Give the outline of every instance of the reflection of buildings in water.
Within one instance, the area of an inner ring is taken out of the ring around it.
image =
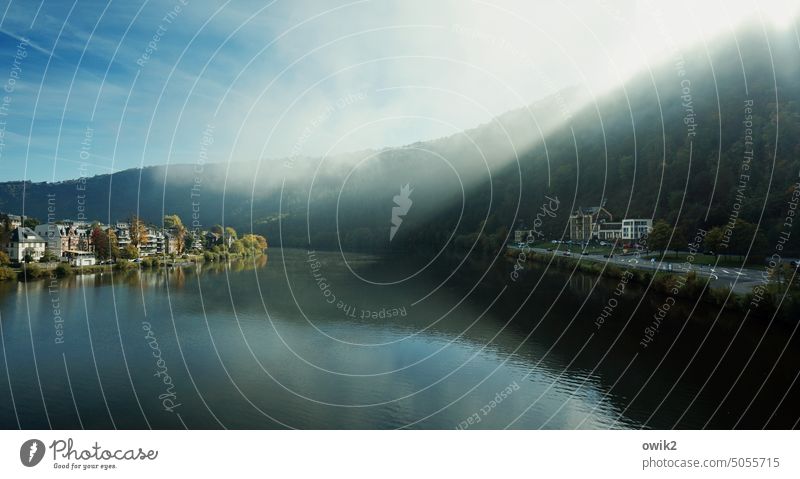
[[[175,268],[171,268],[170,274],[174,288],[184,289],[186,282],[186,273],[184,267],[179,267]]]
[[[578,274],[576,273],[571,276],[569,280],[569,285],[571,290],[582,295],[588,295],[595,283],[596,277],[592,275],[582,274]]]

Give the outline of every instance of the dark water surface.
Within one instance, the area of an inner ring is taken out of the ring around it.
[[[667,298],[644,293],[643,287],[629,285],[620,296],[614,294],[618,282],[570,272],[529,269],[518,282],[509,280],[510,265],[430,265],[403,256],[379,257],[330,253],[272,249],[268,260],[156,272],[109,273],[33,282],[0,284],[2,351],[0,362],[0,428],[458,428],[734,428],[791,428],[797,425],[799,347],[793,336],[794,326],[731,312],[680,300],[671,304],[649,346],[641,346],[644,331]],[[596,323],[605,306],[608,315],[599,329]]]

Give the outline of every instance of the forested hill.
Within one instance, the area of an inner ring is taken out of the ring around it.
[[[548,217],[541,228],[547,236],[563,235],[568,213],[579,205],[592,206],[604,201],[615,217],[655,217],[676,226],[679,239],[699,227],[709,229],[737,218],[759,226],[758,254],[771,249],[782,231],[800,168],[800,61],[792,29],[764,33],[760,28],[738,32],[735,39],[680,50],[600,98],[577,109],[582,93],[573,90],[508,114],[478,128],[450,137],[387,150],[360,152],[335,158],[305,158],[263,163],[256,171],[255,164],[205,165],[199,179],[193,165],[147,168],[85,179],[54,184],[26,184],[26,214],[46,219],[48,193],[56,194],[57,217],[75,217],[79,208],[78,188],[86,189],[86,215],[94,219],[121,218],[137,211],[145,218],[156,223],[165,213],[178,213],[189,225],[193,210],[199,210],[202,225],[222,223],[269,236],[271,244],[331,248],[417,250],[436,251],[445,246],[487,254],[497,250],[519,219],[530,223],[548,196],[561,200],[555,218]],[[0,211],[22,212],[22,183],[0,184]],[[390,242],[395,198],[408,183],[412,202]],[[799,232],[794,233],[789,249],[797,253]],[[200,182],[198,196],[191,191]]]
[[[568,214],[578,206],[595,206],[603,201],[616,218],[637,217],[664,219],[676,228],[674,240],[684,247],[697,228],[709,229],[738,219],[758,226],[752,257],[773,251],[780,233],[791,229],[785,225],[800,172],[800,59],[797,54],[797,40],[791,29],[767,33],[757,29],[738,32],[736,39],[675,53],[652,70],[642,73],[572,116],[572,121],[547,136],[546,142],[528,150],[518,170],[514,163],[493,177],[494,208],[485,225],[489,232],[500,233],[481,242],[492,251],[516,211],[518,194],[522,195],[519,217],[531,224],[547,195],[561,199],[557,219],[544,217],[543,231],[551,236],[564,234]],[[489,203],[490,197],[486,190],[471,196],[471,211]],[[800,252],[800,232],[796,231],[785,248],[793,254]],[[737,241],[737,247],[746,251],[750,241]],[[466,236],[461,243],[465,246],[476,238]],[[422,236],[433,237],[435,231],[421,231]],[[480,219],[473,218],[472,229],[477,230]],[[752,232],[751,228],[741,227],[740,233]],[[518,184],[521,170],[522,189]],[[435,220],[428,227],[435,230]]]

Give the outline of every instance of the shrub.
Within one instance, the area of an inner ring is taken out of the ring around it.
[[[29,264],[24,264],[18,276],[21,281],[27,281],[40,278],[45,276],[49,273],[38,265],[34,263],[27,263]]]
[[[0,266],[0,281],[4,281],[17,279],[17,273],[12,269],[6,266]]]
[[[61,263],[56,266],[56,267],[54,271],[56,276],[61,277],[65,277],[71,275],[73,272],[71,266],[67,263]]]
[[[125,271],[130,270],[135,268],[135,264],[128,261],[122,260],[116,262],[113,269],[117,271]]]

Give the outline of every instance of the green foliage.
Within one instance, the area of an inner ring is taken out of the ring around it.
[[[667,249],[672,231],[672,227],[664,220],[657,220],[653,226],[653,230],[647,235],[647,245],[650,250],[662,252]]]
[[[12,269],[6,266],[0,266],[0,281],[17,280],[17,273]]]
[[[33,263],[29,263],[23,265],[21,270],[18,275],[18,278],[22,281],[27,281],[41,278],[46,276],[49,274],[47,270],[42,268],[37,264]]]
[[[722,243],[723,235],[723,229],[717,226],[708,231],[703,241],[703,245],[707,251],[716,253],[720,251],[720,247]]]
[[[126,260],[120,260],[115,263],[114,268],[115,271],[127,271],[132,270],[137,268],[136,264]]]
[[[67,277],[73,273],[72,267],[67,263],[61,263],[56,266],[54,270],[54,274],[59,277]]]
[[[92,229],[91,237],[97,259],[102,261],[118,257],[119,255],[119,251],[116,243],[117,239],[115,234],[110,229],[108,233],[97,226]],[[113,237],[109,236],[113,233]]]
[[[130,244],[129,243],[122,251],[120,256],[124,259],[134,259],[138,258],[138,250],[134,245]]]
[[[5,266],[10,265],[11,262],[9,257],[7,253],[3,251],[0,251],[0,265]]]
[[[40,221],[36,218],[26,217],[23,221],[23,226],[26,227],[33,229],[40,224]]]
[[[52,251],[48,250],[46,250],[44,254],[40,259],[39,261],[42,263],[46,263],[55,262],[59,260],[58,256],[55,255]]]

